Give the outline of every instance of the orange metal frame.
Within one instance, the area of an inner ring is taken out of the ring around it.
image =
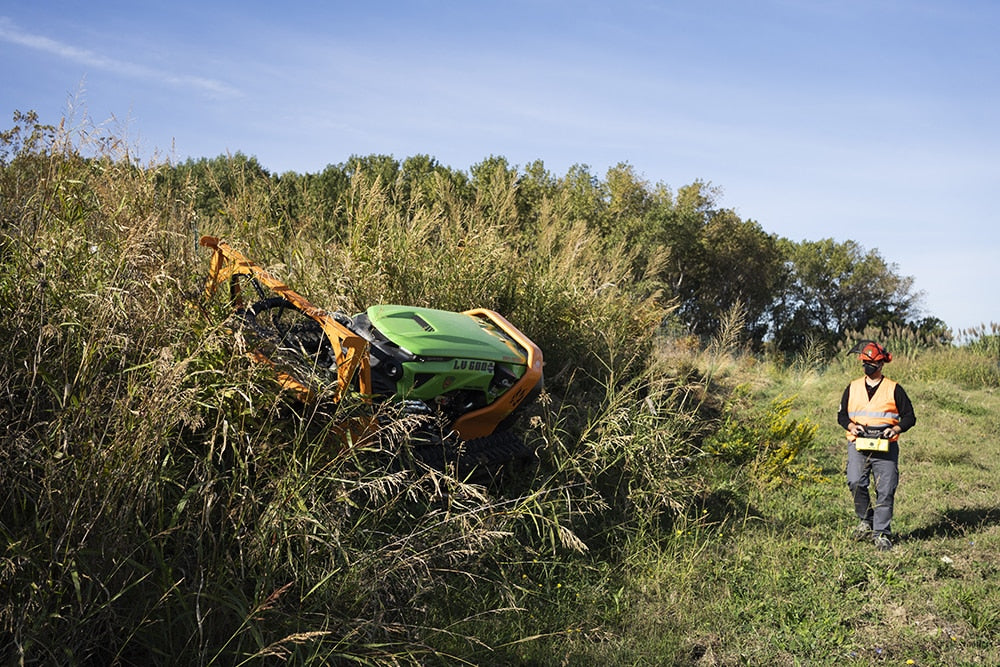
[[[538,346],[501,315],[491,310],[480,308],[463,312],[467,315],[486,317],[506,333],[528,352],[527,370],[514,386],[497,400],[482,408],[465,414],[455,421],[453,428],[464,440],[473,439],[491,434],[499,423],[516,409],[529,395],[542,378],[543,368],[543,354]]]
[[[204,236],[199,240],[201,245],[213,250],[205,291],[206,297],[211,297],[224,282],[230,281],[232,296],[240,308],[243,304],[239,282],[231,280],[236,276],[245,275],[253,278],[293,304],[305,314],[319,323],[329,339],[334,349],[337,368],[338,384],[336,400],[340,401],[357,373],[359,390],[362,395],[370,395],[372,390],[367,341],[352,332],[323,310],[318,308],[257,264],[216,237]],[[310,395],[312,391],[295,378],[279,371],[279,380],[282,385],[301,394]],[[252,354],[259,361],[270,363],[265,355],[258,352]]]

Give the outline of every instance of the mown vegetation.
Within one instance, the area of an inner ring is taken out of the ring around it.
[[[716,206],[710,186],[697,181],[676,191],[643,182],[624,164],[598,179],[582,166],[556,178],[537,163],[520,170],[492,157],[462,173],[427,159],[355,158],[314,175],[271,175],[243,155],[175,164],[137,165],[116,138],[93,131],[75,135],[39,125],[33,114],[17,114],[0,142],[0,337],[7,343],[0,373],[0,531],[0,660],[30,664],[591,664],[997,663],[1000,632],[1000,509],[996,501],[998,329],[948,333],[935,318],[919,319],[911,284],[873,249],[830,240],[791,242]],[[217,309],[200,307],[208,254],[195,245],[202,232],[222,236],[322,306],[353,313],[373,303],[396,302],[453,309],[486,306],[502,312],[546,350],[547,390],[520,429],[539,454],[536,468],[487,484],[405,465],[406,433],[345,450],[330,426],[355,404],[300,406],[247,358]],[[841,390],[858,369],[844,350],[857,336],[878,337],[894,352],[891,375],[904,383],[917,407],[919,424],[907,438],[897,516],[900,545],[887,555],[845,539],[853,520],[841,477],[842,447],[834,416]]]

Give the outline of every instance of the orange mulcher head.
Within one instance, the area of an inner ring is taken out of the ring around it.
[[[857,342],[849,351],[850,354],[858,354],[858,358],[863,362],[876,363],[889,363],[892,359],[891,354],[881,345],[871,340],[866,339]]]

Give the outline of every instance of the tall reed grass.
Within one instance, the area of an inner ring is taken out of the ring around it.
[[[509,575],[539,560],[588,551],[578,531],[592,529],[609,505],[581,465],[599,429],[586,409],[539,407],[538,426],[526,432],[545,453],[545,472],[496,493],[441,472],[399,466],[407,434],[345,449],[330,426],[349,405],[304,408],[279,392],[262,371],[245,364],[241,343],[197,306],[207,260],[193,250],[196,233],[219,233],[244,248],[324,306],[351,309],[388,301],[456,309],[483,306],[499,309],[539,341],[593,401],[623,368],[642,369],[641,359],[604,354],[607,349],[641,348],[660,315],[654,304],[633,304],[618,284],[623,268],[600,259],[583,229],[550,230],[544,247],[530,249],[511,230],[513,183],[500,177],[471,204],[440,192],[444,207],[399,211],[382,184],[358,173],[351,187],[350,227],[342,238],[330,238],[322,221],[302,227],[274,217],[273,192],[235,170],[218,219],[194,220],[190,186],[164,191],[155,164],[147,167],[53,129],[51,139],[9,147],[2,168],[2,335],[8,344],[3,366],[2,526],[7,545],[0,570],[7,597],[0,614],[4,659],[27,662],[216,664],[279,658],[305,662],[421,663],[486,650],[482,635],[495,618],[521,614],[519,581]],[[513,646],[525,638],[501,634],[490,639]]]

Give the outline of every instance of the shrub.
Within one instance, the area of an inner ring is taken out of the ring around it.
[[[815,478],[817,474],[815,467],[801,461],[799,456],[813,444],[818,425],[789,418],[794,398],[777,399],[764,409],[751,404],[748,388],[744,386],[737,389],[726,408],[724,417],[717,431],[707,438],[704,447],[706,452],[731,465],[749,468],[748,477],[759,485],[768,486],[784,481],[802,478]]]

